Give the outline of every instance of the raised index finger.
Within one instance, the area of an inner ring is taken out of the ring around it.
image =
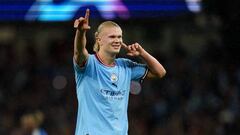
[[[128,46],[124,43],[122,42],[121,44],[124,49],[128,50]]]
[[[88,22],[90,11],[89,9],[86,9],[85,18],[86,21]]]

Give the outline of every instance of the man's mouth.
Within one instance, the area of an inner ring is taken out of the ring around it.
[[[112,45],[112,47],[117,49],[121,47],[121,45]]]

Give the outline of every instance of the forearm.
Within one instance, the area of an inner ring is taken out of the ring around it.
[[[147,52],[148,51],[143,50],[141,54],[140,55],[147,65],[150,71],[148,72],[150,72],[148,76],[148,77],[152,77],[156,76],[160,78],[162,78],[166,73],[166,71],[163,66],[159,63],[157,59],[156,59]]]
[[[76,30],[76,32],[74,42],[74,57],[76,61],[78,64],[84,62],[86,60],[88,53],[86,47],[86,31],[84,31]]]

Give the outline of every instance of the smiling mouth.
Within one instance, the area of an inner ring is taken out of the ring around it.
[[[120,45],[112,45],[113,48],[120,48]]]

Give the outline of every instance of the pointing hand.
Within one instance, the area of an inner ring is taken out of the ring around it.
[[[80,17],[80,18],[75,20],[74,24],[74,28],[78,29],[79,30],[85,31],[90,29],[89,23],[89,19],[90,11],[91,10],[87,9],[85,15],[85,17]]]

